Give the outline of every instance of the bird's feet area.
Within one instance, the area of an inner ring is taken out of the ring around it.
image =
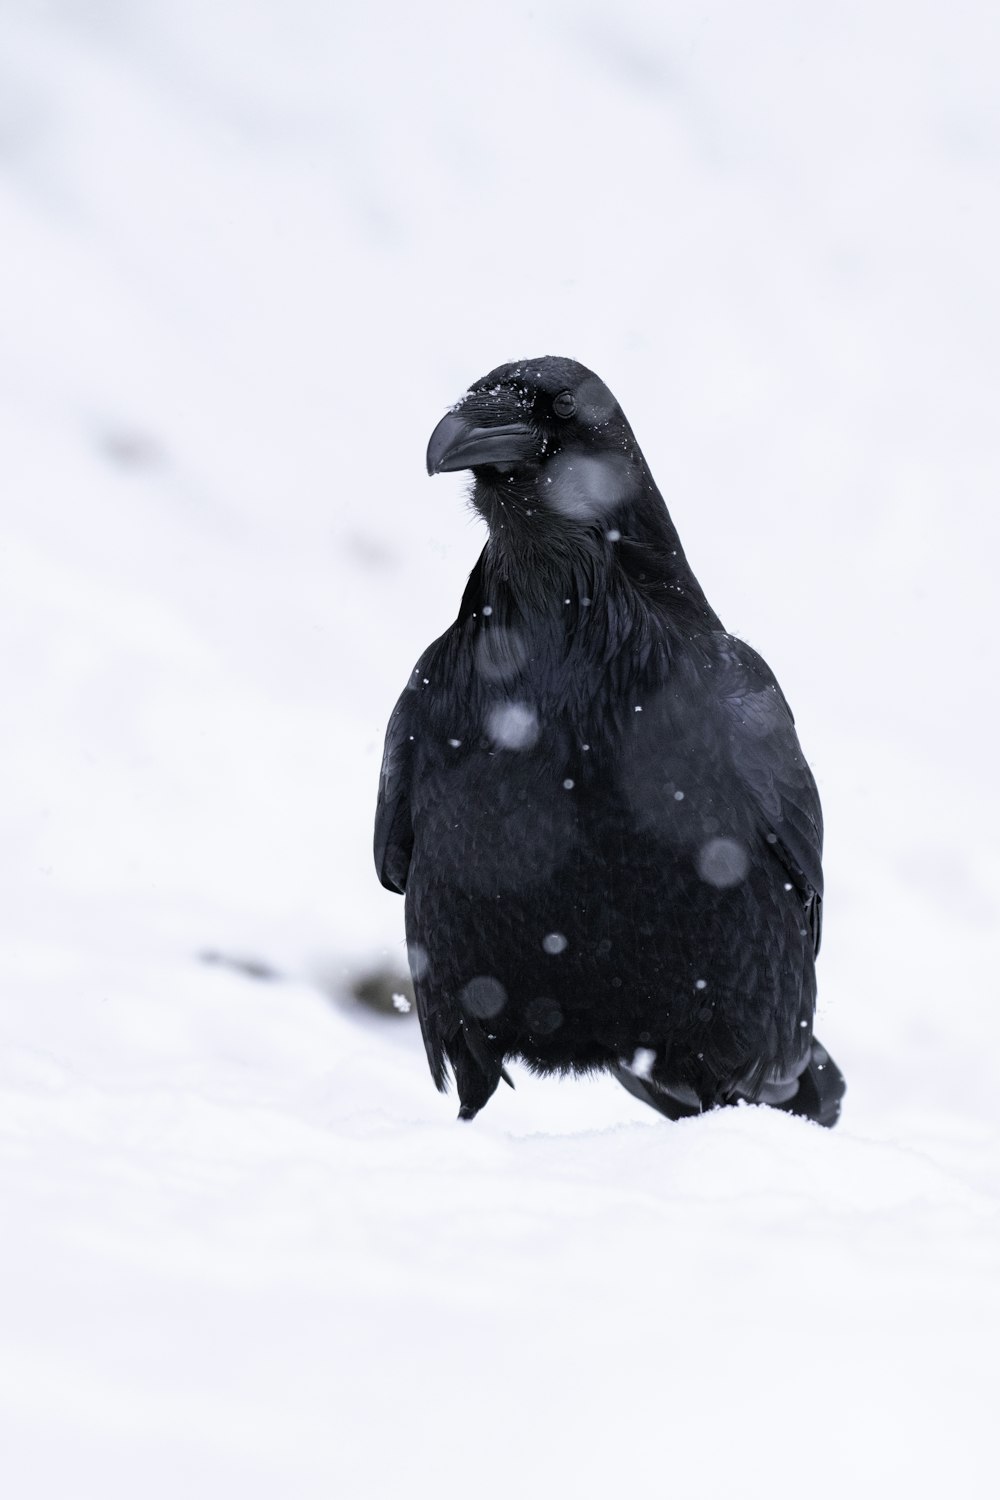
[[[813,1039],[809,1062],[800,1077],[798,1091],[788,1100],[772,1106],[810,1119],[824,1128],[832,1128],[839,1120],[842,1102],[846,1089],[846,1082],[842,1073],[822,1044]]]
[[[814,1039],[808,1061],[790,1097],[780,1097],[788,1091],[788,1085],[765,1086],[753,1099],[740,1095],[716,1102],[735,1104],[742,1102],[759,1103],[809,1119],[825,1128],[832,1128],[839,1119],[846,1084],[843,1075],[822,1044]],[[629,1093],[673,1121],[699,1114],[715,1104],[699,1104],[694,1097],[683,1097],[681,1089],[672,1090],[654,1081],[640,1077],[622,1065],[615,1065],[610,1071]]]

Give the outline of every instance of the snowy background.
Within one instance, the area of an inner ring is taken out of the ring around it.
[[[0,1433],[5,1493],[19,1497],[605,1495],[630,1492],[825,1496],[980,1491],[994,1462],[995,1352],[1000,1329],[997,713],[994,630],[1000,402],[1000,12],[994,4],[703,0],[350,6],[311,0],[0,0],[0,362],[2,903],[0,1077]],[[772,662],[791,700],[828,812],[828,886],[819,1032],[850,1081],[842,1125],[833,1135],[774,1111],[743,1109],[669,1126],[611,1082],[517,1081],[468,1129],[430,1085],[414,1018],[378,1014],[354,998],[361,979],[402,965],[402,904],[375,883],[369,837],[384,722],[419,650],[449,623],[482,540],[456,475],[427,481],[422,456],[434,423],[468,383],[502,360],[544,352],[576,356],[604,376],[628,413],[713,605]],[[265,981],[206,954],[267,966]]]

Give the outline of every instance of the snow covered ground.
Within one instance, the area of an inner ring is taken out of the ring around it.
[[[19,1497],[605,1495],[638,1489],[712,1496],[980,1493],[993,1464],[1000,1269],[996,930],[1000,892],[993,611],[998,534],[1000,12],[983,3],[576,3],[327,5],[315,0],[4,0],[0,7],[0,358],[2,907],[0,1073],[0,1444],[5,1493]],[[668,1126],[607,1080],[556,1084],[518,1075],[471,1128],[432,1090],[413,1017],[376,1015],[351,997],[358,976],[402,962],[402,905],[375,884],[369,833],[384,721],[419,649],[449,622],[481,541],[456,478],[425,479],[422,453],[433,424],[468,382],[507,357],[567,353],[597,368],[623,402],[713,604],[772,661],[793,704],[828,810],[828,881],[820,1030],[851,1086],[837,1132],[751,1108]],[[208,953],[264,962],[278,977],[257,981]]]

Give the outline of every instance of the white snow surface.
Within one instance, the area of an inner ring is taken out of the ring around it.
[[[573,3],[336,5],[278,0],[5,0],[0,9],[0,350],[2,912],[0,1072],[0,1444],[4,1493],[14,1497],[605,1496],[623,1491],[728,1496],[982,1493],[993,1467],[998,1302],[997,683],[993,623],[998,530],[1000,11],[991,3]],[[376,1015],[350,997],[359,974],[404,965],[401,904],[374,881],[370,833],[384,721],[419,652],[451,619],[483,536],[464,505],[462,477],[425,478],[425,439],[459,393],[496,363],[541,352],[576,356],[605,377],[632,421],[706,591],[728,625],[766,653],[793,704],[829,819],[820,1031],[850,1082],[837,1131],[750,1107],[669,1125],[608,1080],[538,1081],[519,1071],[471,1127],[431,1087],[413,1014]],[[265,983],[199,954],[253,958],[280,973]]]

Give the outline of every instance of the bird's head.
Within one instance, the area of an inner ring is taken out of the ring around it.
[[[721,628],[688,564],[669,514],[621,408],[601,378],[575,360],[549,356],[502,365],[475,383],[438,423],[427,447],[428,474],[471,469],[474,478],[471,499],[490,527],[490,541],[480,561],[495,567],[499,576],[540,608],[553,593],[561,609],[566,601],[567,565],[590,600],[599,580],[626,581],[632,589],[703,626]],[[477,602],[474,573],[462,605],[474,614]]]
[[[431,436],[427,452],[428,474],[471,469],[477,482],[472,497],[491,520],[490,497],[525,492],[541,506],[540,513],[588,526],[604,519],[643,488],[644,462],[623,412],[603,381],[587,368],[571,359],[549,356],[502,365],[474,384],[442,419]]]

